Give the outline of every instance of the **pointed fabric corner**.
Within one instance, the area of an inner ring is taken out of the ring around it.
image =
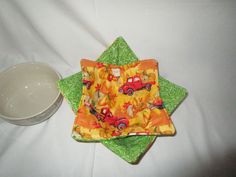
[[[101,141],[105,146],[127,162],[132,163],[137,163],[145,152],[146,152],[156,138],[156,136],[132,136],[118,139]],[[138,60],[136,56],[122,37],[119,37],[114,41],[108,49],[104,51],[97,61],[102,62],[109,64],[123,65]],[[63,95],[67,100],[75,113],[78,111],[79,102],[81,98],[82,92],[82,73],[80,72],[73,75],[58,81],[58,87]],[[160,93],[165,105],[166,109],[169,114],[173,113],[173,112],[184,99],[187,95],[186,89],[182,87],[170,82],[164,78],[160,76],[159,78],[160,88]]]
[[[103,52],[101,56],[96,60],[99,62],[103,62],[107,64],[113,64],[120,65],[124,65],[134,61],[137,61],[138,59],[136,55],[134,53],[130,48],[126,42],[122,37],[118,37],[111,45],[108,49]]]

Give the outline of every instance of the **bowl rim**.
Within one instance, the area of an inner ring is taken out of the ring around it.
[[[59,81],[62,77],[60,73],[48,64],[43,62],[33,61],[28,61],[30,62],[25,62],[19,63],[9,67],[4,70],[0,72],[0,77],[1,79],[1,75],[5,74],[18,67],[24,65],[43,65],[47,67],[57,75]],[[0,112],[0,117],[4,119],[11,120],[15,121],[22,120],[30,119],[44,113],[45,112],[49,109],[50,109],[51,106],[55,104],[61,95],[61,94],[58,88],[58,92],[57,95],[53,100],[47,107],[40,111],[34,114],[28,116],[22,117],[12,117],[4,115],[1,113]]]

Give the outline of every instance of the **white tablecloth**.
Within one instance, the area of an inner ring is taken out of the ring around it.
[[[172,116],[177,132],[174,137],[160,137],[146,154],[138,165],[130,165],[99,143],[79,143],[70,138],[74,115],[68,104],[64,101],[56,114],[47,121],[37,125],[28,127],[15,126],[0,120],[0,177],[75,177],[80,176],[93,177],[130,176],[141,177],[193,177],[197,176],[226,177],[236,176],[236,58],[236,1],[204,0],[197,1],[185,0],[176,1],[134,0],[112,0],[40,0],[0,0],[0,71],[14,64],[29,61],[39,61],[48,63],[57,70],[65,77],[80,71],[80,58],[87,58],[95,59],[119,36],[123,36],[137,55],[141,58],[158,58],[161,75],[170,80],[187,88],[189,92],[188,97]]]

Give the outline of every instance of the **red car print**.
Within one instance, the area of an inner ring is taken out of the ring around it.
[[[93,83],[93,81],[91,81],[83,79],[82,83],[83,81],[83,85],[85,85],[87,89],[91,89],[90,88]]]
[[[123,130],[124,129],[128,126],[129,122],[127,118],[121,117],[123,118],[119,118],[115,116],[113,116],[113,115],[109,108],[106,107],[101,109],[101,112],[99,113],[95,110],[91,104],[86,103],[85,105],[89,108],[91,114],[93,114],[99,121],[106,122],[110,125],[111,125],[119,129],[119,130]]]
[[[141,90],[141,89],[145,89],[149,91],[150,91],[153,84],[155,84],[155,81],[151,82],[149,82],[143,83],[140,77],[138,76],[133,76],[128,78],[126,83],[119,88],[119,92],[124,94],[131,95],[129,96],[133,95],[134,91]]]

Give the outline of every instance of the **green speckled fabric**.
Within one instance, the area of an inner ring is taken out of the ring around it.
[[[137,163],[155,140],[157,136],[131,136],[117,139],[101,141],[102,144],[129,163]],[[123,65],[138,60],[138,59],[122,37],[120,37],[115,40],[115,42],[96,60],[102,62],[109,64]],[[176,85],[172,83],[160,76],[159,78],[161,99],[163,99],[165,106],[170,115],[184,99],[186,97],[187,93],[186,89],[182,87]],[[67,100],[76,114],[79,102],[81,97],[82,91],[82,73],[80,72],[59,81],[58,82],[58,86],[61,92]]]

